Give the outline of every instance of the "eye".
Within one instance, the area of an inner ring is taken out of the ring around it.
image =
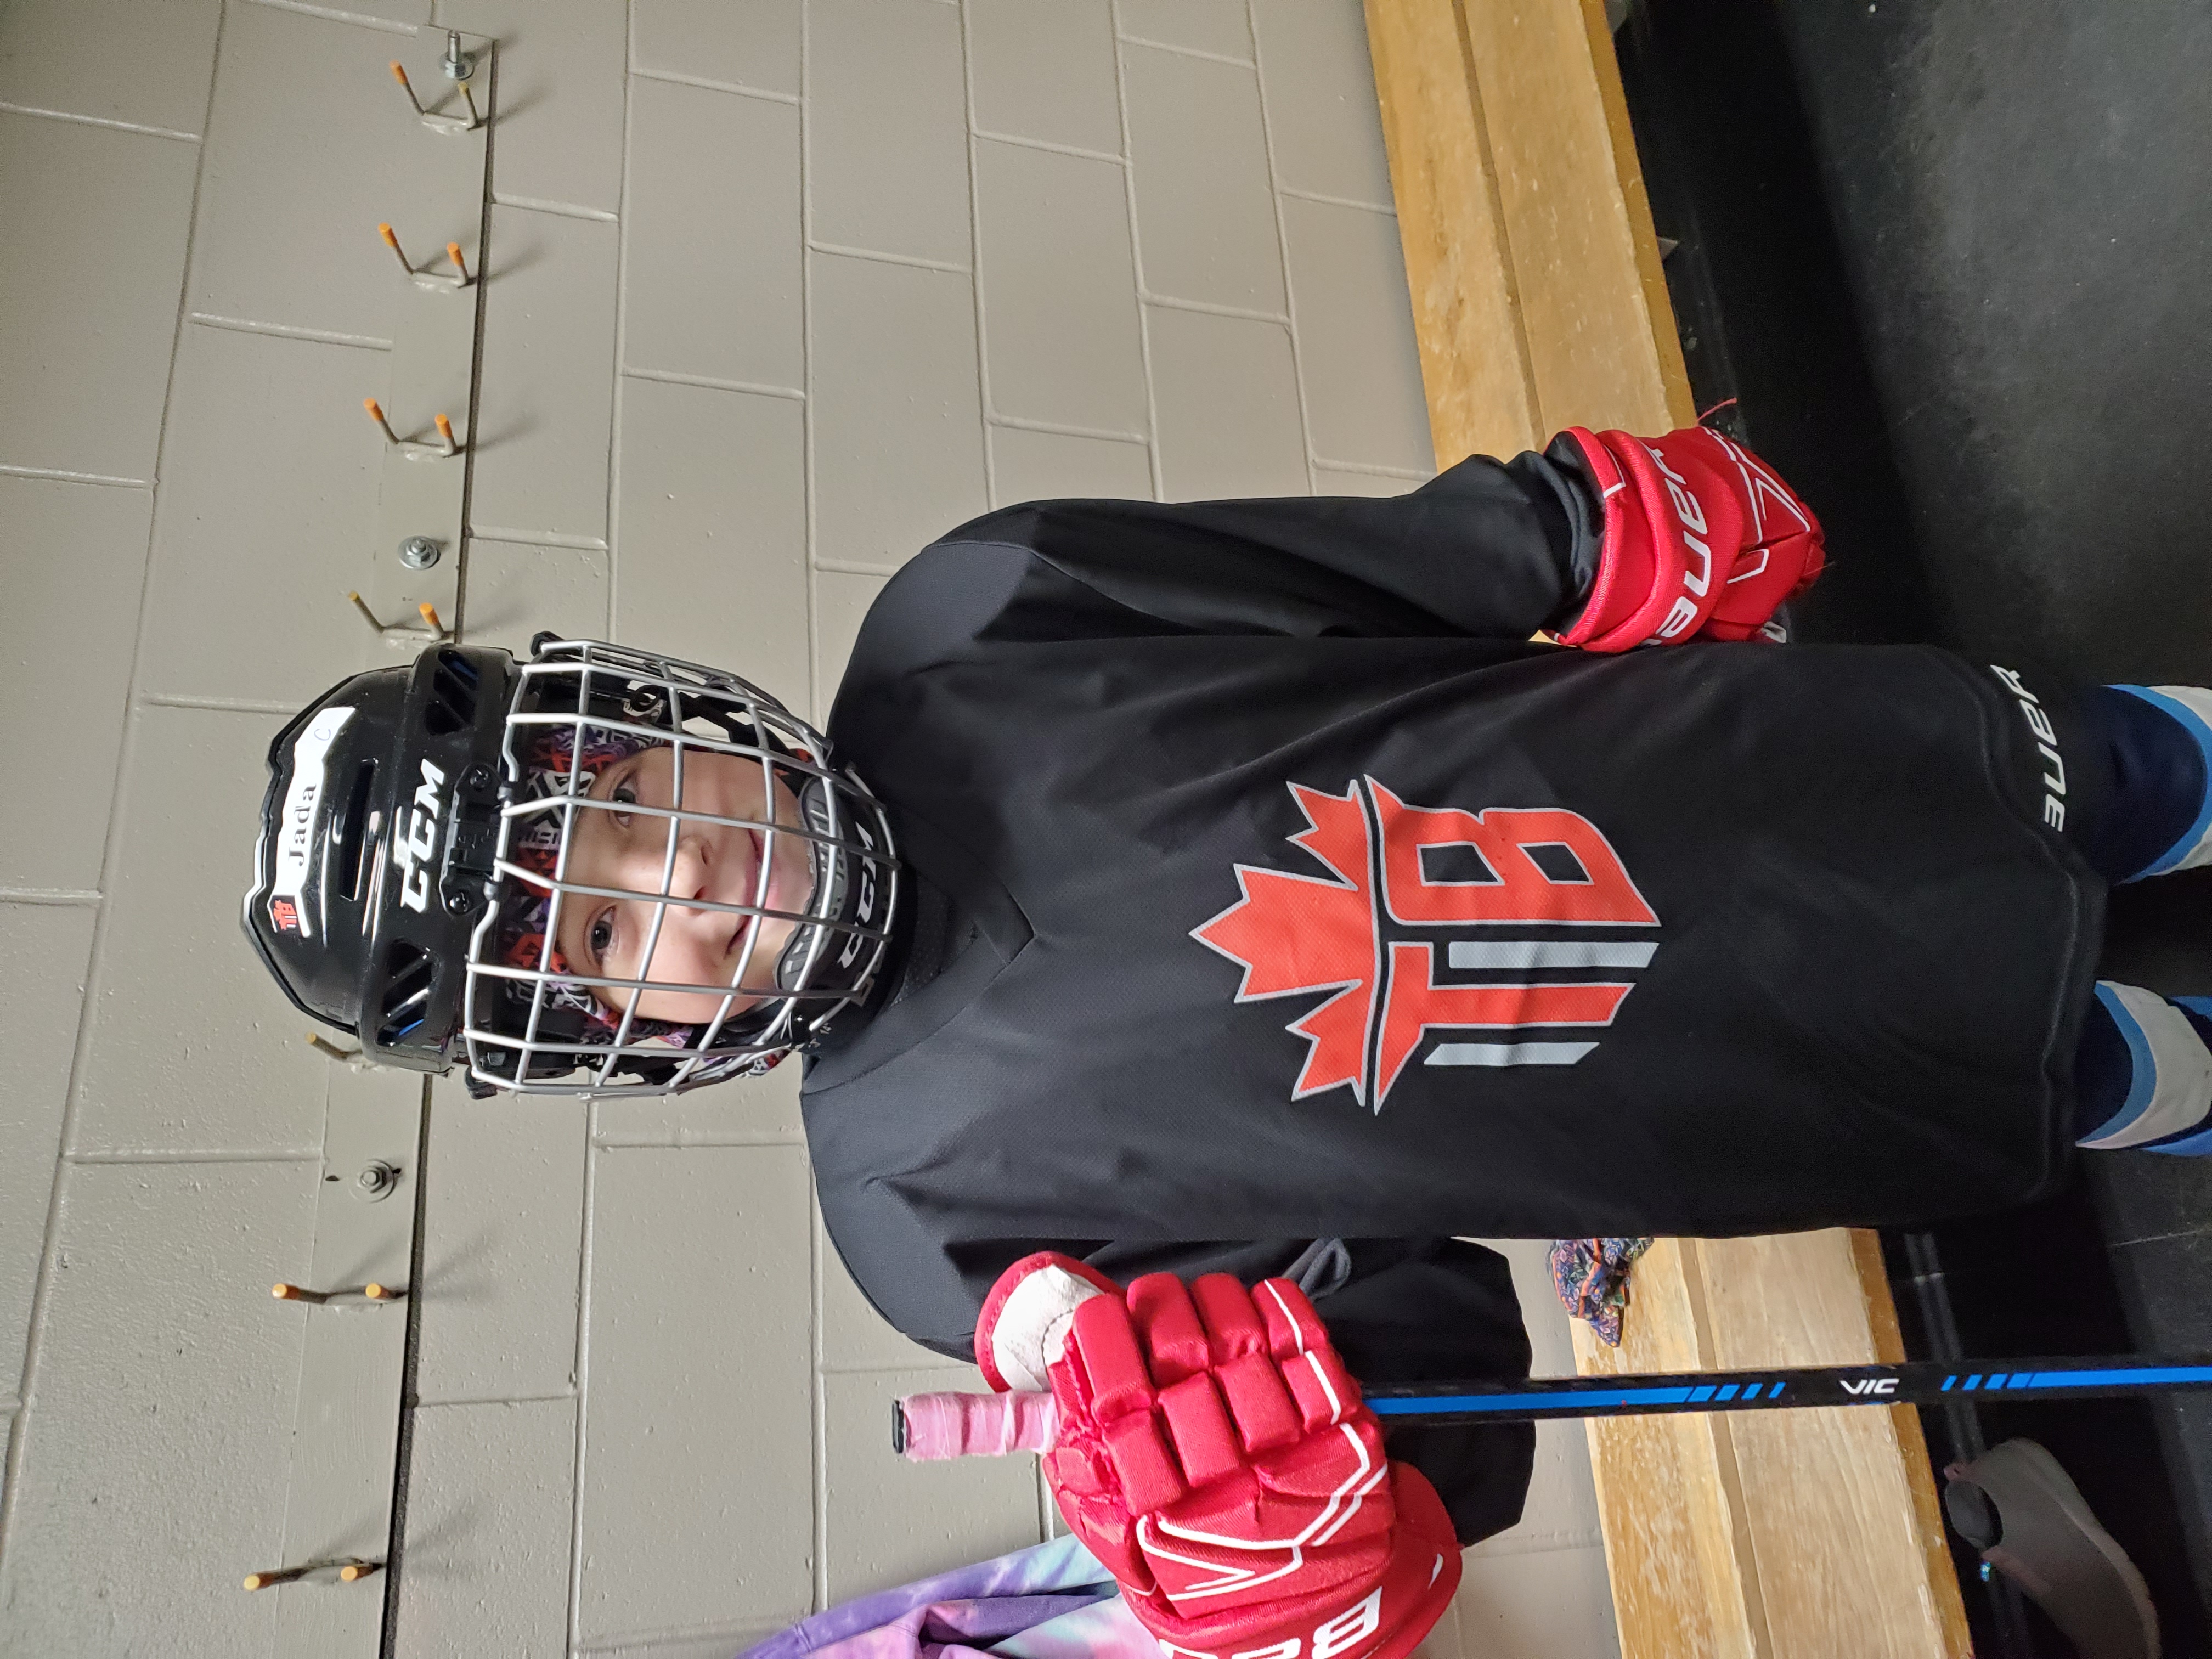
[[[614,785],[609,792],[609,799],[616,802],[629,805],[636,805],[639,799],[634,782],[626,777]],[[631,814],[617,812],[612,815],[617,824],[626,830],[631,823]]]
[[[589,953],[595,963],[604,965],[607,954],[612,946],[614,933],[613,910],[610,908],[599,914],[592,921],[586,933],[586,944]]]

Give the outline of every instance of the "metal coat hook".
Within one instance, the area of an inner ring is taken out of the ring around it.
[[[378,1306],[392,1304],[405,1298],[405,1287],[393,1287],[373,1281],[361,1286],[319,1291],[281,1280],[272,1285],[271,1296],[277,1300],[301,1302],[314,1305]]]
[[[419,627],[381,623],[357,592],[349,592],[347,598],[374,631],[388,643],[411,645],[447,641],[451,638],[430,602],[425,600],[416,606],[423,626]],[[356,1054],[337,1049],[311,1036],[310,1041],[351,1063],[356,1060]]]
[[[324,1583],[356,1583],[379,1571],[385,1563],[354,1558],[341,1558],[246,1575],[242,1582],[245,1590],[254,1591],[278,1584],[304,1582]]]
[[[441,411],[434,416],[434,427],[439,440],[434,443],[416,440],[403,440],[395,433],[378,400],[372,398],[363,399],[363,407],[390,444],[410,460],[431,460],[452,459],[461,453],[448,416]]]
[[[368,1063],[360,1049],[347,1049],[331,1042],[318,1033],[311,1032],[306,1034],[306,1041],[309,1045],[331,1060],[343,1063],[356,1070],[365,1069]]]
[[[457,86],[469,112],[466,118],[443,114],[426,108],[414,90],[404,65],[396,59],[390,63],[391,72],[402,88],[420,120],[434,131],[444,133],[474,131],[481,123],[481,117],[475,103],[469,82],[465,79],[459,80]]]
[[[392,228],[388,222],[379,222],[377,228],[380,239],[398,260],[403,270],[419,288],[434,292],[454,291],[470,287],[472,280],[465,266],[460,246],[456,241],[446,244],[446,252],[455,270],[451,275],[433,272],[427,267],[419,268],[405,255]]]

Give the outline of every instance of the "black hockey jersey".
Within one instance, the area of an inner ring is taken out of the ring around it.
[[[826,1040],[805,1079],[804,1117],[828,1231],[860,1286],[893,1324],[943,1352],[965,1353],[982,1296],[1005,1264],[1040,1247],[1089,1255],[1123,1278],[1150,1266],[1273,1272],[1339,1240],[1333,1329],[1367,1309],[1346,1355],[1371,1381],[1526,1364],[1503,1266],[1454,1236],[1711,1235],[1914,1222],[2031,1199],[2063,1172],[2070,1060],[2093,975],[2104,889],[2068,840],[2096,809],[2097,782],[2061,695],[1935,648],[1694,644],[1605,658],[1530,641],[1580,605],[1597,552],[1589,502],[1568,468],[1531,454],[1508,465],[1474,458],[1402,498],[1209,503],[1045,502],[993,514],[932,544],[891,580],[865,621],[828,726],[838,755],[879,793],[921,895],[892,988]]]

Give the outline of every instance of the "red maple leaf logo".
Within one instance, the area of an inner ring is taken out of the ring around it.
[[[1500,926],[1656,927],[1659,921],[1604,836],[1583,817],[1563,809],[1493,809],[1480,813],[1409,805],[1371,777],[1351,782],[1341,795],[1288,784],[1309,827],[1288,838],[1327,870],[1326,877],[1235,865],[1241,897],[1190,935],[1243,968],[1237,1002],[1328,992],[1326,999],[1285,1028],[1309,1045],[1291,1100],[1342,1086],[1377,1111],[1432,1030],[1512,1034],[1520,1027],[1609,1025],[1633,982],[1616,977],[1563,980],[1543,975],[1646,967],[1657,947],[1647,939],[1536,938],[1501,933]],[[1439,1043],[1425,1060],[1431,1066],[1573,1065],[1597,1046],[1591,1039]],[[1513,980],[1437,979],[1439,947],[1450,970],[1510,972]],[[1462,875],[1439,875],[1425,854],[1456,850]]]

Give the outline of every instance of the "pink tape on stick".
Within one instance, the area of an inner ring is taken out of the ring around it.
[[[969,1455],[1004,1455],[1018,1450],[1037,1452],[1050,1449],[1057,1436],[1057,1413],[1054,1398],[1048,1393],[966,1394],[948,1392],[910,1395],[894,1402],[893,1448],[910,1462],[940,1461]]]

